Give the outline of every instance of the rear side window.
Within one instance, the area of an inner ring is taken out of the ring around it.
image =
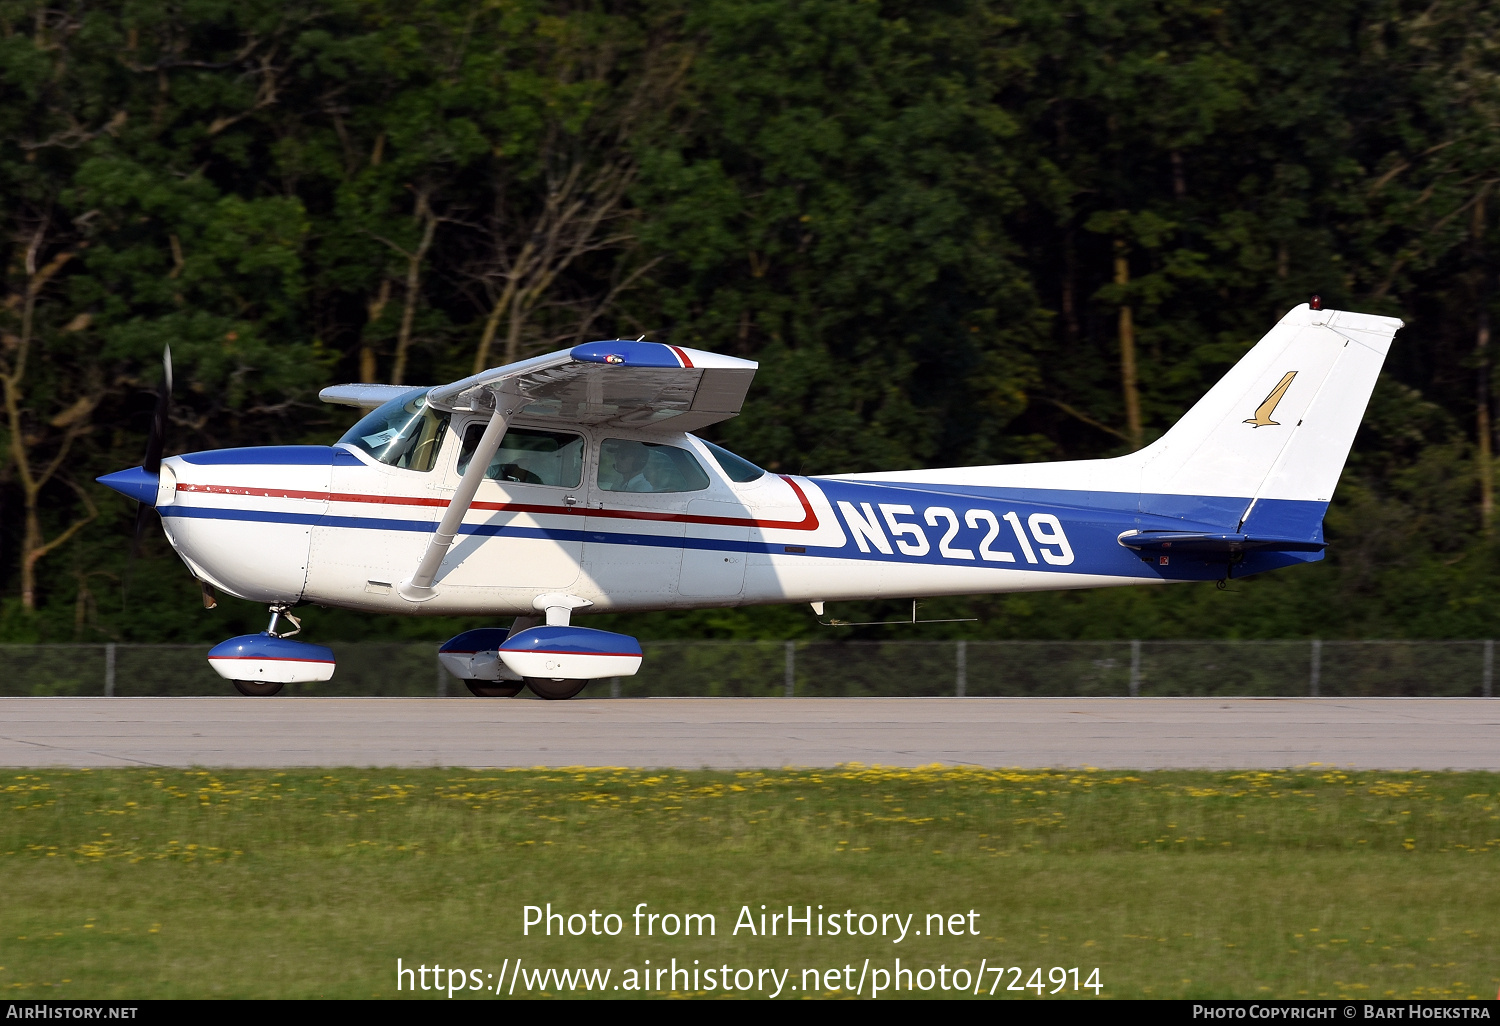
[[[364,451],[380,462],[395,467],[417,471],[429,471],[434,467],[451,415],[432,410],[426,403],[426,388],[418,388],[389,401],[363,418],[339,440]]]
[[[507,431],[501,445],[484,476],[493,480],[574,488],[581,484],[584,448],[584,438],[575,434],[524,428],[514,428]],[[485,429],[484,423],[470,424],[465,431],[457,468],[460,475],[465,471]]]
[[[603,491],[649,493],[683,492],[707,489],[709,478],[693,454],[682,448],[663,444],[621,439],[605,439],[601,444],[598,484]]]
[[[764,470],[728,450],[707,441],[698,439],[708,449],[730,480],[737,483],[748,483],[757,480],[765,474]]]

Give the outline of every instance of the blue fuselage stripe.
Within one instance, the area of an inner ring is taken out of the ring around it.
[[[897,565],[920,564],[1171,580],[1204,580],[1224,576],[1224,566],[1182,553],[1162,561],[1159,554],[1148,560],[1118,543],[1125,531],[1223,531],[1222,525],[1143,511],[1142,507],[1189,509],[1191,496],[1107,496],[1120,506],[1099,505],[1099,493],[1050,491],[1022,494],[1020,489],[924,488],[835,480],[817,481],[847,537],[841,546],[815,545],[797,538],[771,543],[757,539],[698,537],[677,533],[666,534],[489,523],[461,525],[461,535],[543,540],[584,545],[613,545],[878,561]],[[163,516],[425,534],[435,530],[436,519],[404,519],[211,507],[168,505],[158,510]],[[1322,541],[1321,522],[1327,503],[1261,499],[1247,524],[1276,530],[1271,536]],[[1235,569],[1236,576],[1322,558],[1320,553],[1257,552],[1245,556]],[[1237,509],[1235,527],[1249,500],[1207,496],[1197,508]],[[1064,546],[1047,543],[1047,524],[1054,517],[1064,530],[1074,558],[1067,562]],[[852,512],[863,521],[863,532],[849,519]],[[1029,532],[1026,544],[1015,536],[1018,531]],[[587,521],[587,515],[579,512],[568,519]],[[1042,513],[1041,529],[1030,518]]]
[[[852,486],[889,490],[887,499],[896,497],[895,492],[976,500],[993,504],[1004,503],[1046,508],[1060,514],[1065,510],[1084,513],[1106,511],[1126,515],[1136,514],[1193,521],[1207,525],[1232,528],[1237,525],[1251,501],[1249,497],[1211,496],[1159,493],[1140,493],[926,483],[891,481],[866,482],[835,479],[818,479],[825,493]]]

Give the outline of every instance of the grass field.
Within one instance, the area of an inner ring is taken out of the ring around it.
[[[1104,996],[1120,997],[1493,997],[1500,986],[1500,774],[1350,773],[1317,767],[1295,772],[1149,773],[850,768],[831,771],[669,772],[609,769],[502,771],[11,771],[0,779],[0,994],[13,997],[396,996],[396,962],[500,974],[504,966],[611,968],[610,987],[651,965],[791,969],[782,998],[808,996],[803,969],[879,968],[1024,968],[1002,978],[996,997],[1054,967],[1098,970]],[[759,936],[732,931],[744,905],[757,917],[822,904],[824,915],[913,914],[905,940],[876,936]],[[620,913],[620,936],[522,936],[523,906],[550,904],[561,913]],[[634,936],[632,910],[715,914],[715,936]],[[962,936],[927,934],[930,913],[962,914]],[[833,977],[819,974],[817,992],[830,993]]]

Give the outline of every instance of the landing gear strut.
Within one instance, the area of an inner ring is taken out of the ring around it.
[[[270,607],[271,618],[265,634],[275,638],[290,638],[300,633],[302,628],[300,619],[290,614],[289,607],[281,606]],[[281,618],[288,620],[293,626],[293,630],[277,632],[278,623]]]

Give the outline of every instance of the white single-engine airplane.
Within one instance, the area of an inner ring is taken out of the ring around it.
[[[323,389],[323,400],[371,410],[334,445],[236,448],[160,458],[169,382],[164,384],[145,464],[98,480],[158,511],[170,543],[204,586],[271,607],[267,631],[222,642],[208,656],[213,667],[246,695],[275,695],[285,683],[329,680],[334,654],[277,629],[301,603],[392,613],[514,616],[511,627],[468,631],[440,646],[440,659],[476,696],[513,696],[525,685],[542,698],[571,698],[591,679],[635,674],[642,656],[635,638],[574,625],[575,614],[805,602],[821,613],[825,601],[991,593],[1227,579],[1323,558],[1322,520],[1389,346],[1402,321],[1317,307],[1317,302],[1293,309],[1164,436],[1132,455],[1100,460],[810,477],[773,474],[689,433],[738,414],[757,364],[661,343],[621,340],[588,343],[428,389],[357,383]]]

